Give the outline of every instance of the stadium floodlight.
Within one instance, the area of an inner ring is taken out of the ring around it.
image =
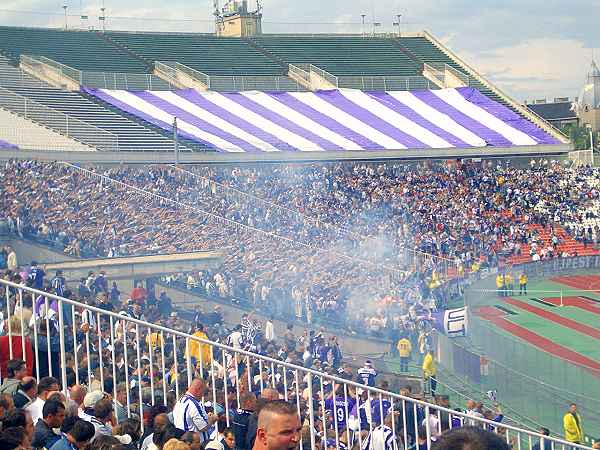
[[[365,20],[366,14],[361,14],[361,34],[363,38],[365,35]]]
[[[62,7],[64,11],[65,29],[66,31],[68,28],[68,17],[67,13],[68,5],[64,4]]]

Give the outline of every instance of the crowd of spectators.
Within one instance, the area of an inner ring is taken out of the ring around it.
[[[1,310],[10,312],[1,323],[0,351],[0,414],[1,419],[0,448],[127,450],[141,449],[192,450],[207,449],[224,450],[261,448],[254,440],[263,439],[258,413],[270,404],[299,415],[301,425],[291,448],[301,442],[305,449],[310,447],[312,433],[318,449],[335,447],[336,435],[342,448],[361,450],[368,441],[394,428],[399,442],[404,438],[414,442],[425,438],[424,429],[411,426],[435,419],[425,417],[425,408],[407,409],[406,420],[392,411],[392,399],[385,396],[375,399],[365,390],[333,385],[326,374],[389,390],[387,381],[377,381],[378,374],[370,361],[357,371],[345,363],[336,337],[313,331],[296,335],[292,324],[278,337],[271,321],[261,324],[250,315],[244,315],[238,325],[226,324],[219,307],[209,314],[199,313],[188,322],[174,314],[170,300],[163,292],[158,299],[139,285],[125,296],[101,273],[90,273],[76,290],[67,284],[60,270],[52,278],[43,267],[33,262],[15,272],[5,271],[2,278],[79,301],[80,306],[62,308],[63,323],[59,323],[58,304],[9,288],[8,304],[3,304]],[[261,363],[258,359],[238,357],[213,345],[179,339],[126,321],[130,317],[163,325],[173,330],[186,331],[201,339],[210,339],[230,346],[316,370],[325,375],[309,377],[283,367]],[[112,321],[105,316],[88,313],[83,304],[118,313]],[[439,422],[433,427],[441,433],[451,423]],[[435,398],[441,406],[448,407],[448,397],[440,396]],[[60,355],[61,350],[65,352],[64,380]],[[400,393],[408,397],[413,396],[409,388],[403,388]],[[192,405],[199,412],[187,416]],[[66,330],[61,344],[59,329]],[[285,398],[298,400],[288,404]]]
[[[8,226],[21,236],[40,238],[70,254],[111,256],[218,248],[226,251],[224,266],[212,272],[182,276],[186,287],[251,304],[257,309],[278,315],[289,309],[285,300],[289,295],[297,317],[306,318],[316,305],[335,302],[330,318],[343,312],[351,316],[351,299],[359,295],[381,309],[368,318],[368,327],[376,334],[395,321],[403,331],[421,314],[426,315],[444,302],[438,264],[433,258],[417,270],[407,266],[401,247],[409,244],[466,265],[497,265],[507,242],[529,236],[524,223],[549,224],[549,217],[534,209],[539,198],[559,204],[560,193],[551,192],[553,179],[568,170],[557,164],[524,169],[468,166],[437,166],[408,169],[403,166],[329,166],[297,169],[309,171],[293,177],[293,169],[241,169],[207,174],[220,184],[170,168],[156,168],[146,173],[132,169],[110,169],[105,175],[182,203],[179,207],[160,198],[140,195],[62,165],[14,161],[2,171],[2,210]],[[295,379],[293,372],[250,359],[242,360],[212,345],[187,343],[121,320],[98,317],[82,308],[64,308],[62,314],[68,331],[60,342],[58,304],[11,291],[4,301],[0,343],[0,376],[21,412],[26,430],[30,419],[57,436],[56,450],[82,446],[92,440],[108,447],[148,444],[178,448],[253,449],[246,434],[235,428],[239,415],[256,417],[259,407],[277,399],[300,397],[300,440],[306,444],[312,432],[307,409],[314,404],[312,430],[322,448],[329,448],[336,433],[347,449],[357,447],[393,426],[397,440],[409,439],[418,445],[425,435],[411,424],[434,423],[421,407],[407,413],[407,421],[391,413],[389,398],[369,399],[366,391],[334,392],[334,386],[322,377]],[[3,249],[3,278],[133,318],[144,320],[291,363],[372,385],[344,363],[336,338],[316,331],[296,336],[291,325],[280,338],[273,330],[273,322],[260,323],[249,314],[238,324],[226,324],[220,309],[199,313],[190,321],[183,321],[174,311],[166,293],[157,297],[139,285],[126,297],[100,272],[81,279],[77,287],[67,285],[61,273],[48,274],[35,263],[19,268],[12,248]],[[185,394],[198,410],[203,409],[208,428],[184,436],[186,422],[177,422],[178,393]],[[301,211],[300,217],[257,200],[242,194],[215,197],[224,184]],[[62,411],[55,403],[63,403],[68,420],[61,435],[54,432]],[[441,431],[457,417],[441,415],[433,429]],[[441,202],[444,191],[450,198],[445,209],[425,210]],[[569,195],[563,206],[568,210],[584,200]],[[66,386],[62,389],[61,343],[65,353]],[[331,254],[317,249],[318,241],[333,243]],[[382,251],[367,251],[374,242],[386,242]],[[448,399],[440,395],[434,400],[446,408]],[[1,442],[11,428],[4,419]],[[336,220],[340,227],[325,227],[329,220]],[[391,264],[400,269],[384,273]],[[114,436],[114,442],[97,434]]]

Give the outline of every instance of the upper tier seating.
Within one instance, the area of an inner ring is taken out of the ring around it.
[[[18,59],[21,54],[44,56],[74,68],[87,71],[145,73],[149,72],[149,66],[116,46],[109,43],[95,32],[85,31],[64,31],[52,29],[43,29],[4,27],[0,27],[0,52],[14,59]]]
[[[356,76],[360,75],[379,76],[416,76],[421,75],[421,68],[419,63],[414,61],[389,39],[353,37],[320,37],[308,36],[304,37],[296,36],[291,37],[264,35],[253,39],[259,45],[289,63],[296,64],[312,64],[337,76]]]
[[[194,69],[210,75],[219,75],[230,76],[251,75],[272,76],[285,74],[286,69],[258,51],[245,40],[237,38],[221,38],[209,35],[151,34],[147,33],[141,34],[112,32],[106,34],[110,39],[124,46],[149,61],[177,61]]]

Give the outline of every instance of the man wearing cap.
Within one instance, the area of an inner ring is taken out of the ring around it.
[[[94,408],[97,402],[98,402],[104,398],[104,392],[97,390],[95,391],[89,392],[84,396],[83,404],[84,410],[79,412],[79,417],[90,422],[91,422],[94,416]]]
[[[375,379],[377,375],[377,371],[373,367],[371,360],[366,360],[364,366],[357,370],[358,378],[358,382],[362,383],[368,386],[373,387],[375,386]]]

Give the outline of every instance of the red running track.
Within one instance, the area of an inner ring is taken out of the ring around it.
[[[511,298],[505,298],[506,303],[534,314],[542,318],[578,332],[585,334],[596,339],[600,339],[600,329],[589,326],[575,320],[561,316],[552,312],[524,302]]]
[[[480,307],[476,312],[482,318],[489,321],[504,330],[524,340],[543,351],[583,367],[587,369],[595,375],[600,377],[600,362],[595,361],[569,349],[523,327],[509,321],[504,318],[505,313],[493,307]]]
[[[577,289],[588,290],[594,290],[600,293],[600,275],[575,275],[573,276],[559,276],[551,278],[551,280]]]

